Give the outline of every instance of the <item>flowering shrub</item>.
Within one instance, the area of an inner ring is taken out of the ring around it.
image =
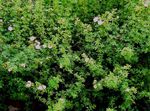
[[[9,1],[1,0],[0,3],[0,59],[0,109],[4,111],[10,109],[10,106],[17,109],[28,111],[32,110],[45,111],[98,111],[146,111],[150,110],[149,103],[150,105],[150,46],[150,10],[148,1],[136,0],[129,1],[125,0],[116,1],[114,0],[46,0],[7,0]]]

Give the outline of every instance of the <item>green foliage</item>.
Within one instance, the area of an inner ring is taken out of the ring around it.
[[[46,110],[49,111],[124,111],[146,111],[150,110],[149,103],[150,105],[150,27],[150,7],[142,0],[120,0],[119,2],[116,0],[23,0],[0,0],[0,81],[0,109],[7,110],[8,106],[5,103],[10,100],[26,103],[22,109],[23,110],[37,110],[33,107],[37,102],[40,104],[44,104],[42,111]]]

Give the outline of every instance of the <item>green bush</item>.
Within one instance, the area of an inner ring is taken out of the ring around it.
[[[26,111],[36,110],[41,111],[47,110],[50,111],[126,111],[146,111],[150,110],[149,103],[150,105],[150,28],[150,7],[141,0],[61,0],[0,0],[0,72],[0,110],[7,110],[8,106],[13,104],[7,101],[19,101],[20,104],[23,103],[19,108]]]

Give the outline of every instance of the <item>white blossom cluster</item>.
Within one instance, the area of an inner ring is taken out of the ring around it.
[[[40,91],[42,91],[46,89],[46,86],[42,84],[39,85],[35,88]],[[34,86],[34,83],[30,81],[27,81],[25,85],[26,88],[30,88],[30,87]]]
[[[25,88],[29,88],[34,85],[33,84],[31,81],[27,81],[25,86],[27,87]]]
[[[150,0],[144,0],[144,7],[148,7],[150,3]]]
[[[10,25],[8,28],[9,31],[12,31],[13,29],[12,25],[11,27]]]
[[[23,63],[19,65],[24,68],[27,66],[25,65],[27,64]]]
[[[46,86],[44,85],[40,85],[36,88],[41,91],[46,89]]]
[[[34,36],[32,36],[28,39],[32,42],[34,42],[35,49],[39,50],[43,48],[47,48],[51,49],[52,47],[53,46],[49,44],[47,45],[43,44],[42,46],[41,43],[37,40],[35,39],[38,39]]]
[[[102,20],[97,16],[93,18],[93,21],[99,25],[101,25],[105,22]]]
[[[12,68],[10,68],[9,67],[8,72],[11,72],[12,70]]]
[[[2,18],[1,20],[0,18],[0,22],[3,22]]]

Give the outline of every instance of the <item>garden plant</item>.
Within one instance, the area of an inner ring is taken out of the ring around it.
[[[149,0],[67,0],[0,0],[0,111],[12,111],[13,107],[17,111],[98,111],[150,111],[150,11]]]

